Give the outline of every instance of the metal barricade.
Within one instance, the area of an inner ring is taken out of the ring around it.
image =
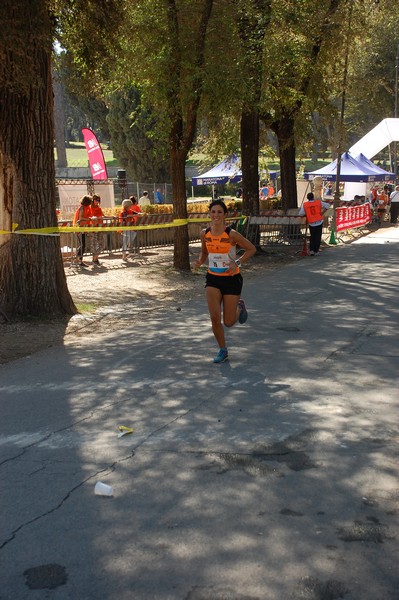
[[[306,216],[298,216],[299,209],[289,209],[286,211],[281,210],[267,211],[262,211],[259,216],[253,216],[249,217],[247,227],[257,225],[259,229],[260,246],[272,246],[279,245],[299,247],[302,246],[309,231],[306,222]],[[327,214],[323,221],[323,235],[328,235],[330,231],[330,223],[331,217]],[[245,235],[249,232],[246,229]]]
[[[115,232],[85,232],[86,240],[84,256],[91,255],[94,238],[96,236],[97,245],[100,249],[100,254],[108,253],[110,255],[115,251],[120,251],[122,246],[122,239],[120,233],[115,228]],[[79,232],[65,232],[60,231],[60,244],[62,256],[64,264],[73,266],[79,263],[77,254],[79,246]],[[104,217],[101,217],[101,223],[93,224],[97,227],[116,227],[118,221],[117,217]],[[65,227],[72,227],[72,220],[59,220],[58,225],[60,228]]]
[[[259,216],[251,216],[248,220],[248,227],[256,225],[259,227],[259,237],[261,246],[269,246],[279,244],[297,246],[303,244],[306,227],[306,218],[298,216],[298,209],[292,209],[285,212],[281,210],[273,211],[265,211]]]
[[[76,263],[76,254],[78,245],[77,234],[74,232],[60,232],[60,244],[62,257],[64,264],[68,264],[72,265]],[[72,227],[72,221],[70,220],[58,220],[58,227]]]
[[[109,231],[99,234],[104,236],[103,245],[103,251],[99,254],[106,254],[110,255],[116,252],[120,252],[122,247],[122,237],[120,233],[117,228],[119,219],[115,216],[110,217],[102,217],[103,222],[102,225],[104,227],[110,227],[115,228],[115,231]]]

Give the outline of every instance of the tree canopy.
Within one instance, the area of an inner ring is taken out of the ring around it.
[[[186,219],[185,163],[199,128],[212,130],[225,138],[221,145],[232,147],[239,131],[242,152],[245,194],[251,212],[256,212],[257,156],[259,149],[259,120],[278,137],[284,206],[296,205],[295,156],[297,144],[310,135],[311,116],[317,111],[320,122],[331,128],[330,143],[336,147],[336,122],[344,92],[348,102],[347,123],[359,136],[384,117],[392,115],[395,87],[396,26],[399,8],[387,0],[173,0],[3,0],[0,48],[0,223],[3,230],[27,228],[41,229],[56,225],[54,178],[54,138],[51,54],[55,36],[66,51],[83,98],[93,111],[102,106],[120,144],[136,149],[139,142],[132,129],[130,138],[121,131],[134,122],[144,129],[147,147],[141,149],[159,153],[161,170],[164,166],[164,147],[168,149],[175,216]],[[58,239],[50,236],[7,234],[0,235],[0,305],[13,314],[72,313],[75,309],[66,287]],[[176,268],[189,269],[187,226],[176,228],[174,263]],[[123,110],[128,115],[124,123],[121,117]]]

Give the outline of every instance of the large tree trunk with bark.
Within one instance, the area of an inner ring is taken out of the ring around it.
[[[173,196],[174,214],[176,219],[187,220],[187,201],[185,183],[185,172],[186,152],[179,151],[172,144],[170,149],[171,165],[171,180]],[[188,225],[184,225],[175,227],[174,248],[174,268],[181,270],[190,270],[189,254],[188,249],[189,240],[188,231]]]
[[[53,95],[51,79],[51,22],[45,1],[6,0],[2,7],[3,15],[12,29],[0,47],[0,229],[10,231],[14,228],[23,229],[39,229],[57,225],[55,191],[53,104]],[[61,256],[59,236],[27,234],[0,234],[0,305],[9,317],[44,316],[57,316],[76,313],[76,309],[68,290]],[[23,31],[23,44],[20,36]]]
[[[258,163],[259,141],[259,116],[257,110],[255,109],[250,112],[244,110],[241,116],[240,131],[242,178],[243,200],[243,210],[246,214],[255,215],[259,215],[259,180]]]
[[[271,14],[271,0],[243,0],[237,3],[236,17],[244,62],[244,77],[245,93],[243,99],[243,105],[240,124],[240,137],[242,172],[243,206],[243,213],[254,216],[259,214],[259,173],[258,166],[259,144],[259,105],[261,97],[263,70],[263,55],[266,32],[270,24]],[[259,247],[259,225],[248,227],[246,235],[255,245]]]
[[[57,158],[56,161],[57,167],[64,168],[68,167],[67,159],[65,137],[65,127],[64,92],[63,87],[55,70],[53,68],[53,80],[54,102],[54,112],[55,142]]]
[[[293,118],[286,116],[271,124],[271,128],[277,136],[279,149],[281,179],[282,207],[284,210],[297,207],[296,167],[295,166],[296,151],[294,133],[294,126],[295,122]]]
[[[250,111],[243,111],[241,116],[240,129],[241,160],[242,168],[243,211],[245,215],[255,216],[259,214],[259,178],[258,163],[259,141],[259,115],[257,109]],[[252,225],[247,228],[246,236],[255,246],[259,247],[260,239],[259,225]]]
[[[168,97],[168,109],[171,124],[169,138],[171,176],[174,210],[175,218],[180,219],[187,219],[187,203],[185,183],[185,165],[188,153],[192,146],[196,130],[198,110],[202,93],[203,77],[202,69],[205,63],[205,43],[207,29],[212,10],[213,0],[203,0],[199,22],[197,35],[192,38],[193,54],[192,61],[196,71],[188,90],[181,91],[181,82],[182,58],[179,45],[179,12],[176,0],[168,0],[168,26],[171,40],[173,41],[170,64]],[[188,224],[175,228],[174,255],[174,268],[190,271]],[[183,109],[183,98],[184,94],[190,99],[186,110]]]

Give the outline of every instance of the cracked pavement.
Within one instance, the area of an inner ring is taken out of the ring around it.
[[[215,348],[204,300],[179,298],[180,311],[159,310],[115,333],[75,340],[0,367],[0,561],[0,600],[53,599],[184,600],[335,600],[399,600],[398,365],[399,229],[386,227],[350,245],[327,248],[320,257],[311,257],[246,281],[244,268],[244,294],[249,310],[248,324],[228,330],[229,361],[218,366],[211,363]],[[113,497],[102,497],[93,493],[97,480],[113,486]],[[133,433],[118,438],[120,424],[134,429]]]

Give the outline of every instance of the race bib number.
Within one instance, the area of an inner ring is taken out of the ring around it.
[[[209,271],[216,273],[223,273],[228,271],[230,259],[228,254],[209,254]]]

